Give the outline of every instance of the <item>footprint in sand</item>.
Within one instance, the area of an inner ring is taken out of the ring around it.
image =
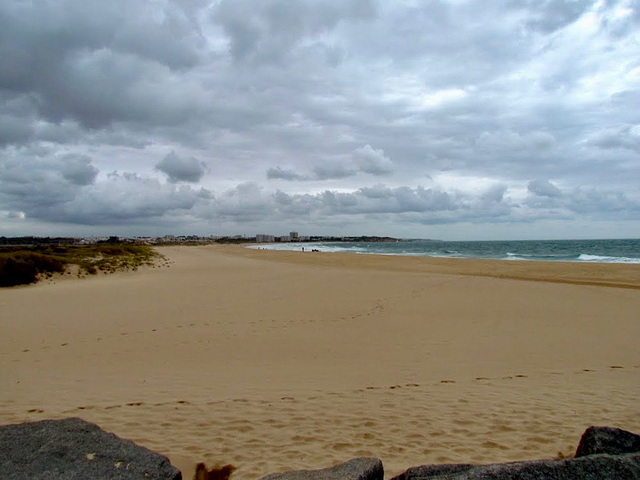
[[[350,447],[351,445],[352,444],[341,442],[337,442],[333,444],[332,443],[331,447],[333,450],[340,451],[344,450]]]
[[[625,367],[618,365],[611,365],[610,368],[613,369],[622,369]]]
[[[493,441],[487,440],[481,444],[482,447],[491,449],[492,450],[498,449],[499,450],[507,450],[510,448],[506,446]]]
[[[440,383],[447,384],[451,384],[456,382],[453,380],[441,380]]]
[[[44,413],[44,410],[40,409],[31,409],[27,410],[27,413]]]

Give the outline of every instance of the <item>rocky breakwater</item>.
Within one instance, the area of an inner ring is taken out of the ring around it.
[[[61,420],[46,420],[37,422],[0,426],[0,477],[4,480],[44,479],[48,480],[99,479],[137,480],[145,478],[159,480],[178,480],[182,478],[180,471],[171,465],[167,458],[103,430],[96,425],[77,418],[69,418]]]
[[[590,427],[583,434],[574,457],[560,460],[539,460],[483,465],[457,464],[413,466],[391,480],[578,480],[629,480],[640,479],[640,436],[620,429],[608,427]],[[368,458],[359,458],[328,469],[299,471],[268,475],[260,480],[383,480],[383,470],[381,460]]]
[[[181,472],[170,464],[167,458],[103,430],[97,426],[78,418],[64,419],[0,426],[0,478],[9,480],[26,479],[59,480],[66,479],[106,479],[131,480],[136,479],[179,480],[183,478]],[[640,479],[640,436],[620,429],[608,427],[590,427],[584,433],[573,458],[554,460],[539,460],[483,465],[457,464],[413,466],[391,480],[575,480],[625,480]],[[275,473],[265,476],[260,480],[383,480],[384,472],[381,460],[374,458],[356,458],[331,468]],[[203,464],[201,478],[222,478],[217,474],[207,473]],[[193,478],[185,472],[185,479]],[[225,478],[234,470],[232,466]]]

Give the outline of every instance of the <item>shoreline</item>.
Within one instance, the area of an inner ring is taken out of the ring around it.
[[[392,242],[340,241],[307,241],[264,243],[255,243],[249,248],[260,248],[261,245],[270,250],[289,251],[299,250],[305,246],[307,250],[340,253],[374,254],[436,258],[462,258],[496,260],[567,262],[587,263],[640,264],[640,239],[615,239],[611,240],[543,240],[521,241],[443,241],[421,240],[400,240]]]
[[[0,291],[0,385],[0,424],[78,416],[169,457],[188,477],[195,462],[237,465],[234,479],[255,479],[268,473],[299,468],[321,468],[361,455],[382,458],[389,478],[406,467],[423,463],[482,463],[555,457],[558,451],[570,454],[585,427],[600,423],[640,432],[640,415],[635,407],[640,392],[637,312],[640,300],[636,267],[616,264],[600,271],[599,265],[548,264],[460,259],[424,259],[323,253],[277,252],[218,245],[160,247],[170,266]],[[597,286],[601,278],[615,286],[634,285],[631,289]],[[507,277],[526,274],[528,282]]]
[[[575,262],[532,260],[516,260],[430,257],[376,254],[371,253],[361,254],[342,252],[306,252],[282,250],[261,250],[244,246],[225,246],[220,250],[233,254],[268,261],[279,261],[309,265],[337,266],[348,266],[362,268],[373,268],[414,273],[463,275],[531,281],[623,288],[640,289],[640,264]],[[351,261],[345,262],[332,256],[349,256]],[[243,254],[238,247],[250,252],[259,252],[259,255]],[[318,258],[297,257],[307,253]]]

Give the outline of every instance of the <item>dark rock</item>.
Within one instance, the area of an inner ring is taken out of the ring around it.
[[[477,467],[470,464],[436,464],[434,465],[426,465],[409,468],[403,473],[393,478],[392,480],[397,480],[425,478],[447,478],[460,473],[464,473]]]
[[[304,470],[281,473],[274,473],[261,478],[260,480],[383,480],[384,472],[382,462],[376,458],[371,458],[364,457],[353,459],[339,465],[330,468],[315,470]]]
[[[577,448],[575,456],[580,457],[597,454],[606,454],[617,455],[629,453],[640,453],[640,436],[621,429],[609,427],[597,427],[591,426],[583,434]]]
[[[629,454],[617,456],[603,454],[579,458],[559,460],[544,460],[473,466],[463,464],[457,465],[430,465],[411,468],[391,480],[545,480],[636,480],[640,478],[640,454]]]
[[[69,418],[61,420],[46,420],[37,422],[0,426],[0,478],[7,480],[30,479],[53,480],[108,479],[127,480],[132,479],[181,480],[182,476],[179,470],[172,466],[167,458],[103,430],[96,425],[77,418]]]

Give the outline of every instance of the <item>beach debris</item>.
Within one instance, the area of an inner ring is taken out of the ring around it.
[[[193,479],[196,480],[228,480],[231,475],[237,468],[233,465],[229,464],[221,466],[215,466],[210,469],[207,468],[205,464],[201,462],[196,465],[195,473]]]

